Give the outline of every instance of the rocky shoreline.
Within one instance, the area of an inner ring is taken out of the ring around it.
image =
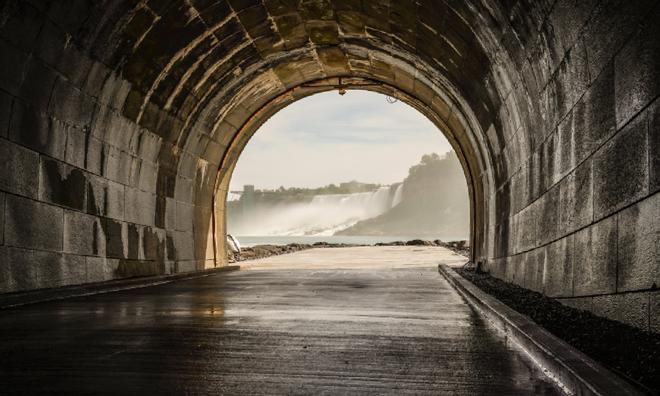
[[[293,243],[285,245],[274,245],[266,244],[243,248],[238,255],[230,254],[228,258],[230,263],[234,263],[243,261],[263,258],[315,248],[335,248],[365,246],[371,246],[373,245],[367,245],[336,243],[319,242],[312,244],[307,244]],[[470,252],[468,244],[466,240],[445,242],[438,240],[430,240],[414,239],[416,240],[390,242],[384,243],[377,243],[373,246],[437,246],[447,248],[458,254],[469,257]]]

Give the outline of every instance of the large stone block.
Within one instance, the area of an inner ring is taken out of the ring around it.
[[[649,147],[651,148],[649,151],[649,191],[651,194],[660,190],[660,148],[660,122],[660,97],[649,108]]]
[[[46,154],[54,158],[63,160],[64,156],[67,137],[66,124],[61,121],[52,119],[47,115],[36,110],[25,106],[16,100],[13,107],[9,133],[9,138],[13,141],[32,149],[40,153]]]
[[[592,161],[587,161],[581,165],[562,181],[559,187],[560,191],[559,206],[560,208],[559,235],[563,236],[585,226],[593,221],[593,188],[592,165]]]
[[[623,48],[615,57],[616,89],[616,118],[618,127],[622,126],[632,118],[649,103],[660,94],[660,78],[658,78],[658,70],[660,70],[660,24],[656,22],[660,19],[660,10],[656,7],[652,15],[648,15],[648,23]]]
[[[660,291],[649,292],[650,296],[650,330],[656,333],[660,333]]]
[[[193,228],[193,224],[194,206],[186,203],[178,202],[176,204],[176,214],[177,218],[176,225],[176,230],[181,231],[185,231],[190,232]]]
[[[541,244],[545,244],[552,241],[557,238],[559,234],[560,214],[560,190],[559,186],[555,186],[540,197],[538,212],[537,231]]]
[[[0,64],[0,88],[14,95],[19,94],[19,88],[23,78],[23,72],[28,60],[28,56],[27,54],[16,49],[5,41],[0,39],[0,51],[3,55],[3,60]]]
[[[38,263],[35,263],[33,259],[32,250],[13,248],[6,248],[6,258],[9,269],[8,269],[10,278],[9,282],[13,291],[21,291],[41,288],[40,285],[38,276],[39,272]]]
[[[103,232],[102,221],[100,218],[77,212],[65,210],[64,215],[64,226],[63,249],[65,253],[70,253],[82,255],[92,255],[105,256],[106,250],[106,238]]]
[[[616,216],[612,216],[576,233],[575,237],[574,289],[574,295],[579,296],[612,293],[616,292],[617,266],[617,221]]]
[[[524,287],[537,292],[543,292],[543,279],[545,260],[545,248],[539,248],[524,254],[525,269],[524,280]]]
[[[85,257],[77,255],[64,254],[60,253],[39,251],[33,251],[32,255],[33,265],[38,267],[37,277],[38,276],[39,287],[44,288],[51,288],[72,285],[82,284],[86,282],[86,270]]]
[[[623,294],[618,294],[599,296],[593,297],[593,312],[597,315],[621,322],[644,330],[648,330],[649,322],[649,293],[625,293]]]
[[[4,222],[5,202],[5,194],[1,192],[0,193],[0,246],[5,244],[4,243]]]
[[[126,258],[128,255],[128,228],[126,223],[121,222],[110,219],[105,219],[102,223],[105,232],[103,232],[106,237],[106,255],[110,258]]]
[[[618,248],[619,265],[618,270],[618,291],[640,290],[654,288],[660,286],[660,192],[624,210],[617,215],[619,227]]]
[[[63,223],[63,209],[47,204],[28,199],[8,195],[6,198],[5,241],[5,245],[12,246],[58,251],[62,251]]]
[[[0,177],[0,190],[2,190],[33,198],[37,197],[39,174],[39,167],[38,165],[39,157],[37,153],[33,151],[14,144],[4,139],[0,138]]]
[[[570,235],[550,244],[545,247],[543,283],[543,293],[550,297],[569,297],[573,295],[574,238],[574,235]]]
[[[637,117],[596,153],[593,160],[594,174],[594,219],[598,220],[632,203],[648,194],[648,160],[647,121],[646,117],[642,115]]]
[[[117,278],[117,270],[119,266],[119,259],[112,259],[101,257],[94,257],[90,256],[86,258],[86,264],[87,282],[102,282],[112,280]]]
[[[119,220],[124,220],[124,206],[125,202],[124,191],[124,186],[118,183],[114,182],[92,175],[88,175],[87,206],[88,213],[95,215],[99,215]]]
[[[125,217],[126,221],[138,224],[153,226],[155,225],[156,199],[156,195],[151,193],[142,191],[131,187],[125,187]]]
[[[0,137],[7,138],[8,134],[12,109],[13,100],[11,96],[1,91],[0,92]]]
[[[15,286],[14,286],[13,277],[12,279],[10,265],[8,260],[7,253],[8,248],[4,246],[0,245],[0,293],[6,293],[14,291]]]
[[[58,161],[42,157],[40,163],[40,172],[39,195],[41,200],[57,204],[79,210],[85,210],[87,181],[85,173],[81,170]]]

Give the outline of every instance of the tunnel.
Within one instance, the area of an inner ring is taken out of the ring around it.
[[[128,278],[201,271],[227,265],[225,246],[225,201],[231,173],[247,141],[270,116],[295,101],[322,91],[362,89],[383,93],[406,102],[428,117],[448,138],[463,165],[470,196],[471,261],[494,276],[557,299],[562,303],[648,330],[660,332],[659,178],[660,112],[660,9],[658,1],[570,0],[395,0],[6,0],[0,7],[0,293],[20,293]]]

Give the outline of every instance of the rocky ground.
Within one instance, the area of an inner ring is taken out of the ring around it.
[[[341,244],[322,242],[318,242],[313,244],[300,244],[296,243],[285,245],[258,245],[241,249],[240,255],[234,255],[230,254],[229,261],[231,263],[268,257],[278,255],[290,253],[313,248],[330,248],[347,247],[364,246],[366,245],[345,244]],[[457,241],[445,242],[438,240],[427,240],[415,239],[417,240],[391,242],[387,243],[377,243],[376,246],[438,246],[447,248],[457,253],[468,257],[470,252],[466,241]]]
[[[359,245],[347,244],[334,244],[323,242],[318,242],[313,244],[302,244],[294,243],[286,245],[258,245],[251,247],[242,248],[239,255],[230,254],[229,259],[231,263],[268,257],[278,255],[297,252],[298,251],[314,248],[325,248],[348,247],[353,247]]]
[[[660,393],[660,335],[642,330],[614,321],[599,317],[589,312],[568,307],[551,298],[546,297],[541,294],[510,284],[484,273],[480,273],[473,270],[457,269],[458,273],[484,291],[490,294],[517,311],[527,316],[550,332],[611,369],[647,387],[656,393]]]

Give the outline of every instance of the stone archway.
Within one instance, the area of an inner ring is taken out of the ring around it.
[[[137,276],[200,270],[217,264],[212,226],[213,196],[251,132],[275,110],[306,93],[296,87],[337,78],[376,81],[404,96],[447,134],[459,150],[474,199],[473,240],[475,255],[492,274],[572,304],[648,329],[658,302],[658,179],[658,47],[658,1],[627,2],[495,1],[216,0],[25,1],[5,1],[0,12],[0,122],[0,154],[5,160],[0,171],[0,203],[5,203],[2,215],[0,290],[14,292]]]

